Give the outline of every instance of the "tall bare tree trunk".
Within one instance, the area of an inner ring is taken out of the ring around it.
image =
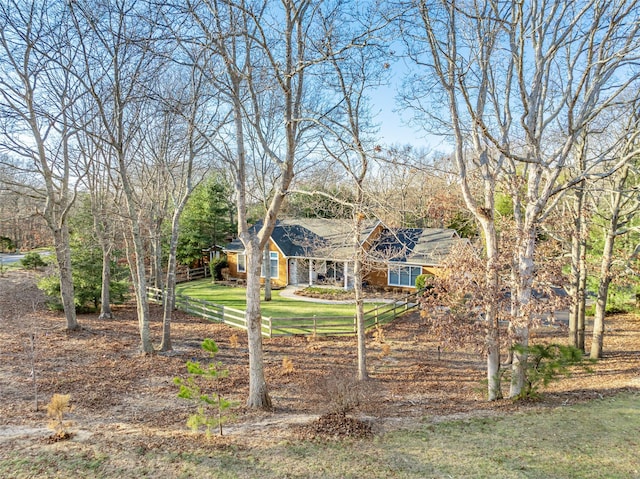
[[[262,321],[260,305],[260,267],[262,260],[262,256],[257,239],[245,245],[246,251],[247,283],[247,291],[246,295],[247,307],[246,311],[249,355],[249,394],[247,406],[251,408],[268,409],[273,408],[266,384],[264,370],[264,355],[262,337]]]
[[[500,364],[501,366],[500,353],[500,337],[498,309],[496,302],[490,302],[486,305],[485,314],[486,329],[487,331],[486,340],[487,362],[488,401],[498,400],[502,398]],[[485,278],[487,290],[492,292],[493,297],[498,297],[499,293],[499,280],[497,268],[498,258],[498,243],[494,220],[488,218],[481,221],[485,239],[485,245],[487,257],[486,266],[486,274]]]
[[[602,357],[605,325],[606,307],[609,287],[612,277],[611,269],[613,261],[614,246],[621,217],[621,205],[623,201],[622,191],[629,175],[629,167],[625,165],[617,182],[617,186],[612,194],[611,213],[608,226],[605,233],[605,243],[603,249],[600,272],[600,278],[597,296],[593,330],[593,335],[590,354],[591,359],[598,359]]]
[[[571,291],[572,299],[569,318],[569,344],[575,347],[584,349],[584,335],[586,290],[586,238],[585,193],[586,181],[582,180],[576,189],[574,206],[575,216],[572,234],[571,249]]]
[[[606,307],[609,287],[611,280],[611,267],[613,259],[613,251],[615,239],[615,234],[614,230],[609,230],[606,235],[601,264],[600,277],[597,295],[593,329],[593,336],[591,346],[590,356],[593,360],[602,358],[604,337],[605,325]]]
[[[111,269],[111,245],[105,247],[103,244],[102,251],[102,274],[101,297],[101,303],[99,319],[112,319],[113,317],[110,301],[110,291]]]
[[[580,257],[579,261],[580,267],[580,272],[578,284],[578,309],[577,313],[578,317],[577,328],[577,343],[576,347],[585,352],[585,338],[586,316],[586,299],[587,277],[587,267],[586,254],[587,246],[586,241],[587,233],[586,220],[584,217],[582,221],[582,226],[580,246]]]
[[[172,349],[171,338],[171,325],[173,313],[175,309],[176,283],[177,255],[177,251],[179,235],[179,228],[180,218],[189,195],[191,191],[190,181],[187,181],[187,191],[173,213],[170,239],[168,257],[167,272],[163,304],[164,308],[163,313],[163,317],[162,340],[160,348],[161,351],[169,351]]]
[[[354,281],[355,303],[356,330],[357,340],[357,380],[363,381],[368,379],[366,355],[366,329],[364,313],[364,299],[363,282],[364,278],[363,263],[364,263],[362,246],[360,242],[363,216],[359,209],[363,200],[359,198],[355,213],[355,226],[353,242],[354,242]],[[362,192],[362,185],[359,183],[358,187]],[[359,196],[363,196],[361,192]]]
[[[59,273],[61,297],[66,319],[66,329],[71,331],[80,329],[75,310],[75,298],[71,264],[71,253],[69,245],[69,232],[66,220],[61,226],[53,230],[57,264],[59,269]]]
[[[149,309],[146,290],[147,286],[145,261],[145,252],[139,222],[134,204],[134,195],[126,173],[124,159],[121,159],[120,168],[122,169],[121,178],[122,183],[128,210],[130,226],[130,238],[133,243],[133,259],[131,259],[131,254],[128,254],[136,299],[138,323],[140,339],[140,351],[148,355],[154,351],[150,336]]]
[[[177,249],[179,228],[178,224],[181,211],[175,210],[172,221],[172,228],[169,247],[169,252],[165,285],[163,300],[163,316],[162,339],[160,347],[160,351],[166,352],[172,350],[171,335],[171,325],[173,313],[175,306],[176,284]]]
[[[533,258],[536,244],[536,227],[526,227],[521,233],[520,242],[517,251],[516,265],[517,271],[517,291],[516,314],[514,320],[514,343],[526,349],[529,345],[529,332],[530,314],[527,310],[532,294],[532,285],[534,273],[534,262]],[[509,397],[514,398],[519,396],[523,390],[527,374],[528,355],[526,352],[514,351],[513,357],[511,383]]]

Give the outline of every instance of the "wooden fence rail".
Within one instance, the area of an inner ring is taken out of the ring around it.
[[[355,315],[347,316],[324,316],[281,318],[262,317],[262,336],[268,337],[302,335],[309,336],[337,336],[354,335],[356,331]],[[247,330],[246,312],[208,301],[178,294],[176,294],[176,309],[210,320],[220,322],[242,329]],[[369,329],[389,322],[407,311],[417,307],[418,303],[417,299],[418,293],[411,293],[401,300],[378,306],[365,312],[365,328]],[[157,288],[147,287],[147,295],[150,302],[162,303],[163,291]]]
[[[195,268],[181,268],[176,271],[176,283],[184,282],[210,277],[210,271],[208,265],[203,267]]]

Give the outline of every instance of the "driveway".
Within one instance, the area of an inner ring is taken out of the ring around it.
[[[6,253],[0,253],[0,264],[7,265],[15,263],[19,261],[23,258],[24,258],[24,254]]]

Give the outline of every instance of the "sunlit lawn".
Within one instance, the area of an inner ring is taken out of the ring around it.
[[[434,421],[427,417],[417,421],[411,429],[379,434],[371,440],[321,441],[269,441],[248,447],[243,444],[212,450],[205,440],[194,435],[194,442],[201,441],[202,447],[183,452],[169,447],[149,449],[131,448],[123,438],[122,445],[114,437],[103,450],[74,439],[56,449],[42,441],[35,441],[27,447],[13,448],[10,441],[0,442],[0,477],[25,478],[55,478],[64,477],[87,478],[191,477],[212,478],[354,478],[389,479],[460,478],[567,479],[640,478],[640,397],[636,393],[574,406],[464,420]]]
[[[262,301],[261,306],[263,316],[278,318],[323,316],[350,316],[354,314],[354,304],[330,304],[310,302],[282,297],[279,290],[273,290],[272,295],[272,300],[268,302]],[[212,283],[210,278],[196,281],[188,282],[178,285],[177,292],[190,297],[206,300],[217,304],[241,310],[246,310],[246,289],[242,287],[231,287]],[[366,303],[365,310],[373,309],[379,304],[373,303]]]

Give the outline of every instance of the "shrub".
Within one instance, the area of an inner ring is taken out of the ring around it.
[[[536,399],[540,397],[540,388],[546,386],[551,382],[557,380],[562,376],[569,376],[571,372],[569,367],[576,366],[581,366],[588,371],[583,356],[583,350],[570,346],[557,344],[541,345],[526,346],[516,345],[512,348],[520,354],[527,354],[527,361],[525,382],[525,386],[518,397],[516,399],[520,400],[525,399]]]
[[[282,360],[282,371],[284,375],[293,374],[291,373],[295,372],[295,368],[293,362],[288,356],[284,356]]]
[[[371,393],[370,384],[365,381],[358,381],[352,372],[341,368],[337,368],[328,374],[317,386],[317,393],[320,400],[326,404],[328,414],[335,414],[343,416],[357,409],[366,399]]]
[[[415,282],[415,286],[418,291],[424,290],[426,286],[426,281],[429,275],[427,274],[422,274],[417,277]]]
[[[47,297],[46,303],[48,308],[53,311],[63,311],[63,307],[60,294],[60,283],[57,275],[55,272],[42,277],[37,284],[38,288],[44,292]]]
[[[74,249],[72,260],[72,270],[74,290],[74,301],[77,312],[93,312],[98,309],[101,299],[102,273],[102,255],[91,255],[82,249]],[[38,286],[48,297],[47,304],[50,309],[56,311],[63,311],[60,293],[60,284],[57,269],[53,269],[50,273],[45,276],[38,282]],[[111,263],[112,273],[110,284],[110,299],[113,304],[121,304],[126,300],[129,289],[129,282],[123,279],[116,279],[124,277],[127,273],[126,268],[119,266],[115,261]]]
[[[2,236],[0,236],[0,252],[11,252],[15,251],[16,247],[16,246],[12,239],[8,237]]]
[[[21,264],[25,269],[32,270],[43,267],[47,266],[47,263],[42,259],[41,255],[35,252],[31,252],[26,254],[21,260]]]
[[[212,261],[209,266],[210,268],[210,273],[213,280],[218,281],[223,280],[222,270],[228,267],[228,261],[224,258],[220,258]]]

